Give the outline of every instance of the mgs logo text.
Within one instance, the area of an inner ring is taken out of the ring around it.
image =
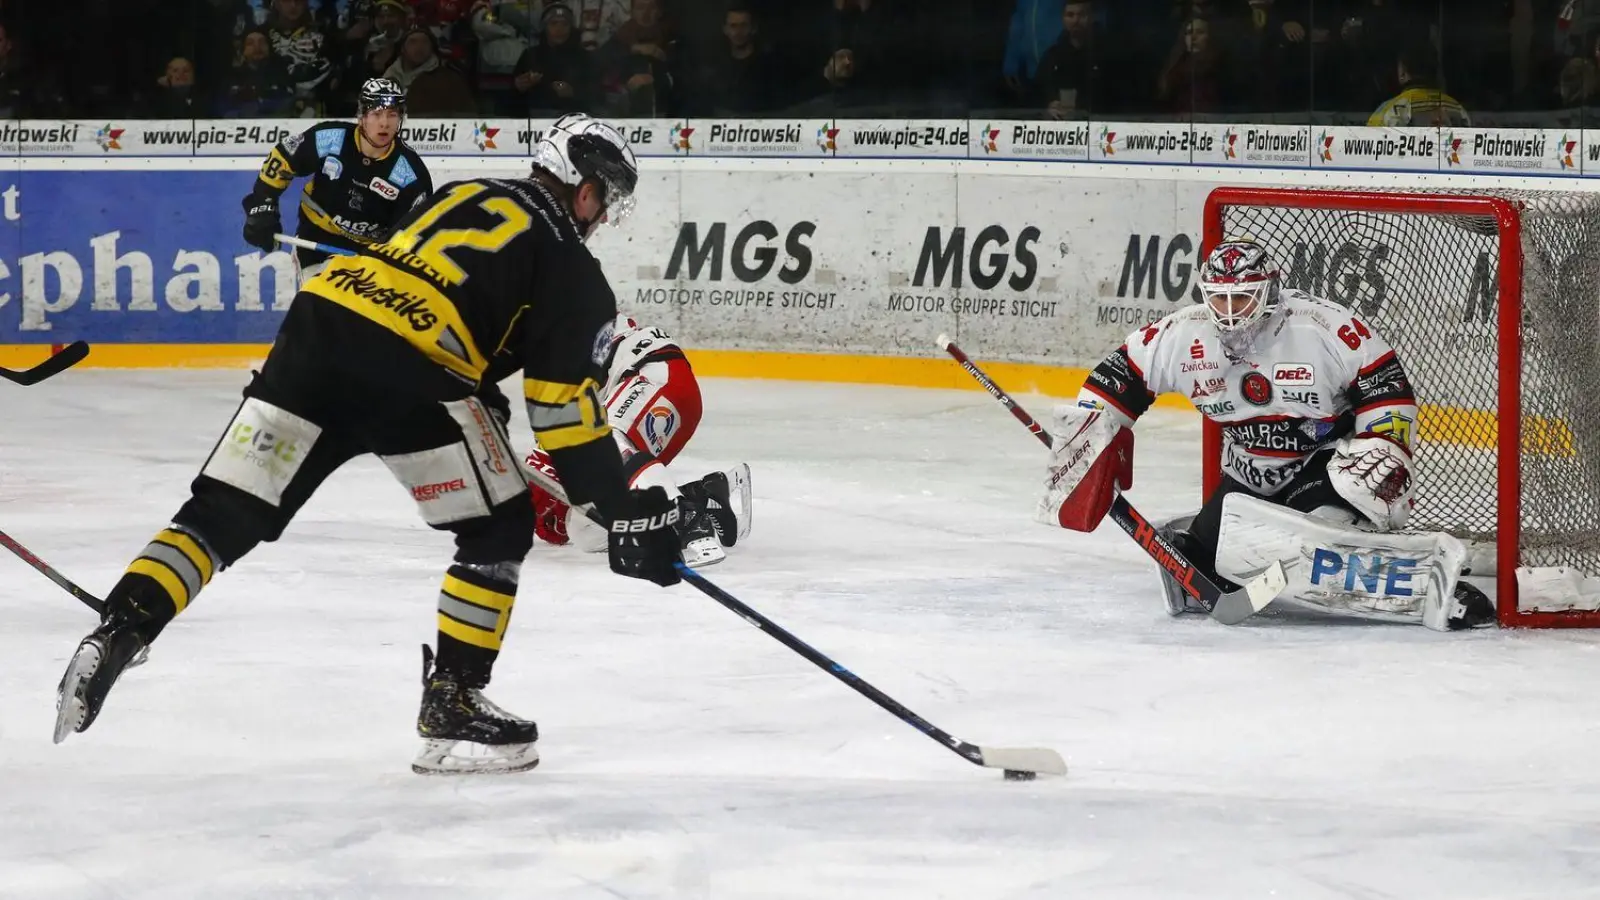
[[[1038,271],[1038,258],[1033,249],[1041,237],[1041,230],[1031,225],[1025,227],[1018,233],[1013,253],[1007,251],[1012,237],[1003,226],[991,225],[979,232],[971,244],[970,253],[966,252],[967,228],[960,226],[953,228],[947,240],[940,227],[932,227],[927,230],[912,283],[916,287],[931,286],[941,288],[948,277],[952,286],[959,289],[968,276],[973,287],[986,291],[995,289],[1005,279],[1010,290],[1025,291],[1032,287]]]
[[[905,292],[890,293],[886,305],[890,312],[947,313],[993,317],[1054,318],[1060,301],[1025,297],[1002,298],[989,294],[1003,287],[1013,293],[1032,292],[1038,279],[1039,259],[1036,250],[1043,232],[1030,224],[1017,230],[1014,236],[1004,225],[989,225],[969,238],[967,227],[958,226],[948,231],[936,225],[926,230],[910,285],[918,289],[954,289],[954,296]],[[978,293],[967,295],[960,293],[969,286]]]
[[[667,264],[664,279],[673,285],[639,289],[635,301],[641,305],[705,305],[761,309],[832,309],[837,300],[837,292],[801,289],[775,290],[744,287],[775,279],[783,285],[796,287],[812,276],[815,259],[810,243],[818,230],[815,221],[801,221],[781,227],[770,220],[754,220],[734,229],[728,222],[716,222],[703,229],[701,222],[683,222]],[[682,287],[684,282],[713,282],[713,287]],[[727,280],[735,283],[729,287],[718,286]]]
[[[755,283],[767,277],[777,268],[777,277],[786,284],[797,284],[807,276],[813,265],[812,251],[806,243],[816,232],[816,223],[808,221],[799,222],[783,233],[771,221],[757,220],[743,227],[733,238],[730,255],[727,238],[728,224],[722,221],[712,224],[702,241],[697,222],[684,222],[668,265],[666,277],[676,281],[687,267],[688,279],[715,281],[723,281],[725,257],[729,264],[727,269],[737,281]],[[781,237],[784,262],[780,269],[778,244]]]

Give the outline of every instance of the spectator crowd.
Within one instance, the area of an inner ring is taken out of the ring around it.
[[[0,118],[350,117],[361,81],[381,74],[406,86],[413,116],[552,116],[575,110],[609,117],[762,116],[1099,118],[1166,119],[1187,117],[1404,124],[1538,124],[1554,114],[1600,105],[1600,0],[0,0]]]

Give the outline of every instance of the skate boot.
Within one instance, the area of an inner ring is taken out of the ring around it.
[[[714,472],[696,481],[680,486],[683,494],[705,510],[710,517],[721,546],[730,548],[750,532],[752,517],[752,499],[750,489],[750,472],[747,464],[741,464],[726,472]]]
[[[148,646],[165,623],[157,623],[140,613],[129,609],[110,609],[102,623],[82,641],[73,655],[58,687],[58,708],[53,740],[59,745],[70,733],[86,731],[95,720],[108,693],[124,671],[144,662],[148,656]]]
[[[726,557],[713,514],[704,501],[693,499],[685,487],[683,495],[678,499],[679,520],[675,527],[679,537],[682,557],[686,565],[694,569],[722,562]]]
[[[1497,618],[1495,607],[1484,592],[1475,586],[1463,580],[1458,580],[1453,595],[1453,606],[1447,625],[1449,630],[1464,630],[1495,622]]]
[[[425,742],[412,764],[413,772],[427,775],[502,774],[526,771],[538,766],[539,757],[534,746],[538,736],[536,723],[514,717],[484,697],[481,684],[471,684],[450,672],[434,669],[432,648],[423,645],[423,695],[416,729]]]

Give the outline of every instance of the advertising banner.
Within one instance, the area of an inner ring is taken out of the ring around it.
[[[699,141],[691,134],[692,154],[699,155],[738,157],[821,157],[830,153],[830,140],[836,151],[838,130],[831,119],[771,119],[759,120],[696,121],[692,123]]]
[[[1440,167],[1439,148],[1441,143],[1439,130],[1431,128],[1387,128],[1344,126],[1320,126],[1313,129],[1312,168],[1354,168],[1400,170],[1436,170]]]
[[[973,129],[972,159],[1013,159],[1051,161],[1085,161],[1089,159],[1090,127],[1088,122],[997,121],[984,122],[983,127]]]
[[[112,343],[269,343],[294,292],[294,267],[286,252],[263,253],[241,242],[242,213],[236,199],[249,190],[249,172],[79,172],[0,173],[0,199],[4,203],[0,239],[0,343],[56,343],[79,339]]]
[[[643,158],[745,158],[963,160],[1258,167],[1292,170],[1352,170],[1553,176],[1600,175],[1600,130],[1473,128],[1448,129],[1224,123],[1077,121],[982,119],[675,119],[616,119],[637,155]],[[303,119],[156,120],[0,120],[0,157],[117,158],[220,156],[260,159],[277,141],[315,126],[319,120]],[[526,157],[554,119],[477,117],[407,119],[402,135],[417,152],[429,158]]]
[[[1440,143],[1441,171],[1497,172],[1507,174],[1578,175],[1582,159],[1580,134],[1577,130],[1495,129],[1448,129],[1442,132]]]
[[[118,157],[191,156],[195,122],[188,120],[0,120],[0,151],[24,155]]]
[[[863,120],[841,119],[835,121],[818,136],[824,155],[841,157],[926,159],[933,158],[964,158],[968,156],[972,127],[971,123],[963,119],[928,120],[922,119],[892,120]]]
[[[1196,164],[1258,167],[1262,166],[1296,168],[1304,168],[1310,166],[1311,130],[1308,126],[1214,124],[1195,127],[1215,136],[1207,142],[1211,149],[1195,151],[1192,161]]]
[[[1219,133],[1213,128],[1201,128],[1185,123],[1128,123],[1109,122],[1093,124],[1094,139],[1091,145],[1090,160],[1103,162],[1189,164],[1198,153],[1211,158],[1217,151]]]
[[[1135,330],[1195,301],[1203,201],[1217,180],[1031,176],[1022,169],[947,168],[859,169],[820,164],[773,171],[666,166],[645,167],[638,190],[638,211],[619,228],[604,228],[590,241],[625,309],[672,332],[690,347],[935,357],[934,337],[945,331],[981,357],[1079,367],[1091,365]],[[242,243],[240,198],[251,188],[252,168],[223,171],[0,168],[0,343],[269,343],[294,292],[294,265],[285,252],[263,253]],[[1281,212],[1252,226],[1252,236],[1267,241],[1287,284],[1369,315],[1429,297],[1431,314],[1406,320],[1421,332],[1401,334],[1415,354],[1457,356],[1493,339],[1495,276],[1491,236],[1429,220],[1403,233],[1359,228],[1344,234],[1325,214]],[[491,174],[492,165],[433,159],[429,168],[436,184]],[[666,121],[639,142],[666,147],[677,125]],[[283,198],[285,231],[294,228],[298,187]],[[1065,146],[1027,131],[1019,138],[1042,147]],[[1450,266],[1424,264],[1424,254],[1458,261]],[[526,161],[507,157],[508,174]],[[1058,136],[1076,126],[1049,124]]]

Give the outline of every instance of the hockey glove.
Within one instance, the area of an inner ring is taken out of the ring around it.
[[[680,517],[677,507],[661,487],[653,487],[646,490],[630,492],[631,509],[612,521],[609,537],[609,560],[612,571],[625,576],[644,579],[664,587],[676,584],[682,579],[674,565],[682,561],[679,537],[674,526]]]
[[[1396,531],[1404,527],[1414,507],[1415,486],[1411,471],[1411,453],[1399,443],[1381,435],[1365,433],[1340,440],[1327,464],[1329,483],[1344,500],[1381,530]]]
[[[569,506],[539,486],[538,482],[532,482],[529,487],[531,499],[536,514],[535,535],[539,540],[552,545],[565,545],[569,542],[568,523]],[[536,448],[526,457],[526,465],[559,484],[559,477],[547,454]]]
[[[277,197],[263,197],[252,194],[244,198],[243,204],[246,214],[243,235],[245,243],[270,253],[276,249],[276,234],[281,231],[281,221]]]

